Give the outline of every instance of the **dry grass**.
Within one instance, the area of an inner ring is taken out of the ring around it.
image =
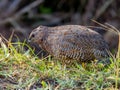
[[[75,66],[69,67],[71,68],[65,68],[67,67],[61,65],[60,63],[56,61],[56,62],[53,61],[49,55],[47,58],[41,60],[32,52],[34,52],[25,42],[23,43],[19,42],[13,43],[11,43],[11,39],[8,41],[4,39],[1,39],[0,42],[1,46],[0,51],[0,90],[11,90],[15,89],[24,90],[33,90],[33,88],[37,90],[67,90],[65,89],[76,90],[116,90],[120,89],[120,56],[119,58],[120,52],[119,54],[120,48],[120,43],[119,46],[118,53],[116,59],[115,57],[111,58],[112,63],[107,67],[104,67],[103,64],[99,63],[100,64],[96,65],[93,63],[88,63],[86,69],[85,69],[80,65],[76,63]],[[24,48],[25,46],[29,48],[25,52]],[[7,45],[5,43],[6,41]]]

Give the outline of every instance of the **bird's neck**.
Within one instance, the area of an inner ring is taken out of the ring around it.
[[[52,45],[51,46],[48,40],[48,39],[49,38],[47,34],[45,38],[44,37],[41,43],[41,48],[49,53],[52,53],[51,47]]]

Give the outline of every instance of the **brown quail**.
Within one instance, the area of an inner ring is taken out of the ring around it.
[[[105,42],[102,36],[98,33],[84,26],[76,25],[63,25],[65,26],[50,27],[44,26],[40,26],[33,30],[30,35],[29,38],[31,41],[38,43],[40,47],[59,60],[62,61],[63,64],[70,64],[76,62],[80,63],[83,62],[89,62],[96,59],[99,60],[100,60],[104,59],[108,57],[108,52],[107,54],[108,46],[106,42]]]

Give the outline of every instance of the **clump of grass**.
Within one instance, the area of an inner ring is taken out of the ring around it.
[[[33,88],[39,90],[41,89],[46,90],[64,90],[68,89],[81,90],[85,89],[86,90],[115,90],[120,89],[120,71],[119,73],[120,67],[120,57],[119,57],[112,59],[111,57],[112,63],[107,67],[105,67],[100,64],[96,65],[93,63],[91,63],[87,64],[87,68],[85,69],[80,65],[76,63],[75,65],[68,68],[67,68],[59,63],[59,61],[54,62],[50,56],[49,56],[46,58],[41,59],[39,58],[35,55],[33,50],[24,42],[23,43],[19,42],[13,43],[10,41],[3,41],[6,39],[1,38],[0,43],[1,44],[0,51],[0,78],[2,83],[0,83],[0,89],[13,89],[32,90]],[[24,47],[26,47],[29,49],[25,50],[24,51]],[[120,49],[120,48],[119,48],[118,53]]]

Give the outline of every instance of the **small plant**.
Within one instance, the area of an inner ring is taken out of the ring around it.
[[[80,65],[76,63],[75,65],[68,68],[62,65],[56,60],[52,60],[51,56],[41,59],[39,58],[35,55],[33,50],[24,42],[23,43],[19,42],[12,43],[11,40],[7,41],[4,37],[1,37],[0,40],[0,46],[1,44],[0,51],[0,78],[2,83],[0,83],[0,88],[1,90],[5,89],[6,90],[10,89],[30,90],[34,89],[39,90],[65,90],[69,89],[74,90],[116,90],[120,89],[120,58],[119,56],[120,48],[118,48],[118,52],[117,57],[115,57],[111,58],[112,63],[107,67],[105,67],[100,64],[96,65],[93,63],[88,63],[86,69],[85,69]],[[24,47],[28,47],[28,49],[24,51]]]

